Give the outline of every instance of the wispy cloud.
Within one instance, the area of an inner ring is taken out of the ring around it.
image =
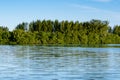
[[[89,10],[94,11],[92,10],[97,11],[100,9],[97,9],[97,8],[85,5],[77,4],[72,4],[69,6],[71,6],[75,8],[84,9],[85,10]]]
[[[111,10],[102,9],[92,6],[85,5],[79,4],[70,4],[71,7],[83,10],[94,12],[106,12],[113,13],[120,14],[120,12],[110,11]]]
[[[80,15],[85,17],[83,18],[87,17],[87,19],[92,18],[93,19],[97,19],[106,20],[110,21],[110,25],[113,26],[114,24],[118,24],[120,21],[120,12],[119,11],[117,12],[111,10],[107,10],[105,9],[99,8],[92,6],[85,5],[81,4],[71,4],[71,6],[73,9],[77,9],[79,14],[82,14]]]
[[[113,0],[94,0],[92,1],[101,2],[111,2]]]

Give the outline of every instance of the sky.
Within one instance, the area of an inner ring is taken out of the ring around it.
[[[103,21],[105,20],[109,21],[109,25],[112,27],[115,25],[120,25],[120,4],[119,6],[120,0],[0,0],[0,26],[5,26],[9,28],[9,30],[14,30],[14,29],[19,23],[26,22],[30,23],[30,22],[38,20],[54,20],[58,19],[60,21],[64,20],[73,21],[81,21],[79,22],[89,21],[92,19],[98,19]]]

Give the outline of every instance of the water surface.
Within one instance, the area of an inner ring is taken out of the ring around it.
[[[0,80],[120,80],[120,45],[118,44],[112,44],[106,46],[109,46],[107,47],[85,47],[76,46],[78,47],[64,46],[20,46],[7,46],[1,45],[0,48]]]

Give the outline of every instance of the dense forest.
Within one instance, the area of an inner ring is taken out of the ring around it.
[[[118,25],[117,25],[112,28],[109,26],[109,22],[108,21],[94,20],[93,18],[93,20],[85,22],[81,22],[77,21],[76,22],[70,21],[63,21],[59,22],[58,20],[53,21],[49,20],[40,20],[34,21],[30,23],[29,24],[24,22],[20,24],[17,25],[13,31],[9,31],[8,27],[0,26],[0,44],[35,44],[39,45],[44,44],[119,44],[120,42],[120,26]]]

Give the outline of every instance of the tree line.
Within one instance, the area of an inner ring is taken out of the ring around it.
[[[109,26],[109,22],[108,21],[104,21],[98,20],[92,19],[94,20],[83,22],[75,21],[77,22],[69,21],[63,21],[59,22],[58,20],[53,21],[51,20],[40,20],[34,21],[29,24],[25,22],[22,23],[17,25],[13,31],[9,31],[8,27],[0,26],[0,44],[35,44],[39,45],[44,44],[119,44],[120,42],[120,26],[118,25],[117,25],[112,28]]]

